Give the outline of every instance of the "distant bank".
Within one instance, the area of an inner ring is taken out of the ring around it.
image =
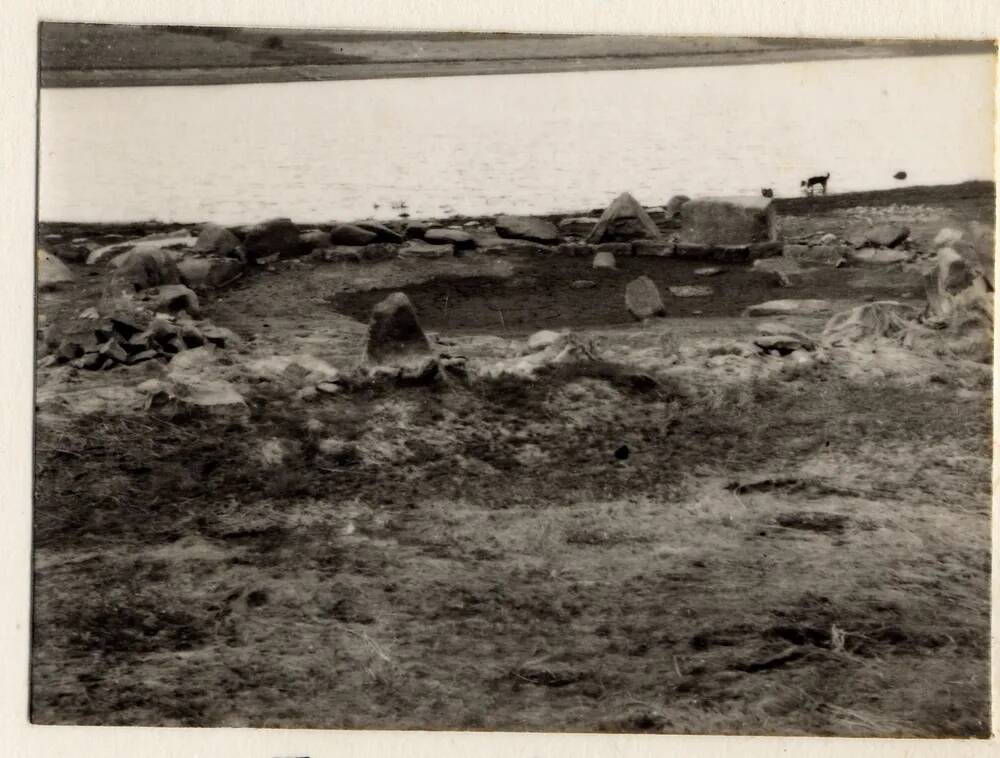
[[[77,24],[43,24],[40,34],[40,86],[50,88],[227,84],[532,73],[738,65],[824,60],[988,53],[995,49],[992,41],[881,41],[742,38],[428,33],[418,34],[175,27],[141,27]]]

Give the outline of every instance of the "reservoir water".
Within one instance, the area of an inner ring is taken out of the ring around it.
[[[148,219],[242,223],[280,215],[302,222],[396,217],[402,210],[415,217],[508,212],[534,213],[598,208],[626,189],[646,205],[663,204],[672,194],[754,194],[770,186],[778,196],[798,194],[800,178],[830,172],[830,193],[900,186],[892,175],[905,170],[910,184],[933,184],[992,178],[994,59],[990,54],[644,70],[366,80],[218,86],[52,89],[41,91],[39,216],[46,221],[127,221]]]

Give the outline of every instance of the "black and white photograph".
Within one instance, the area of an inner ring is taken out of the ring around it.
[[[32,725],[479,732],[990,739],[996,42],[987,38],[886,38],[524,32],[99,22],[65,18],[38,23],[37,180],[29,709]]]

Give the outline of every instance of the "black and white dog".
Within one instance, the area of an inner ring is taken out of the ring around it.
[[[825,176],[814,176],[800,182],[804,194],[811,195],[815,194],[816,190],[821,188],[824,195],[827,193],[827,184],[830,177],[829,171]]]

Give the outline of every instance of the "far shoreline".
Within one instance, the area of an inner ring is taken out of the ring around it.
[[[773,201],[777,213],[786,216],[804,216],[852,207],[882,207],[892,205],[946,205],[953,202],[996,197],[996,183],[990,180],[972,180],[955,184],[921,185],[815,196],[775,197]],[[196,220],[173,220],[149,219],[94,221],[50,220],[37,219],[36,224],[40,239],[46,233],[57,233],[72,230],[94,234],[126,232],[140,234],[174,230],[183,227],[196,227],[214,220],[208,218]],[[471,221],[483,223],[490,222],[503,212],[487,214],[457,214],[445,217],[410,217],[389,220],[400,220],[438,223],[442,225],[459,224]],[[571,210],[553,210],[522,215],[554,220],[570,216],[583,216],[603,212],[600,208]],[[291,219],[295,224],[303,229],[333,221],[333,217],[323,220]],[[223,225],[233,228],[260,222],[265,218],[255,218],[236,223]],[[365,219],[338,218],[336,222],[349,223]]]
[[[456,76],[499,75],[703,67],[956,55],[995,54],[993,40],[958,41],[949,47],[933,42],[910,44],[904,48],[892,43],[839,48],[782,48],[760,51],[732,51],[640,56],[563,57],[518,59],[409,61],[283,65],[265,66],[202,67],[39,70],[39,84],[42,89],[253,84]]]

